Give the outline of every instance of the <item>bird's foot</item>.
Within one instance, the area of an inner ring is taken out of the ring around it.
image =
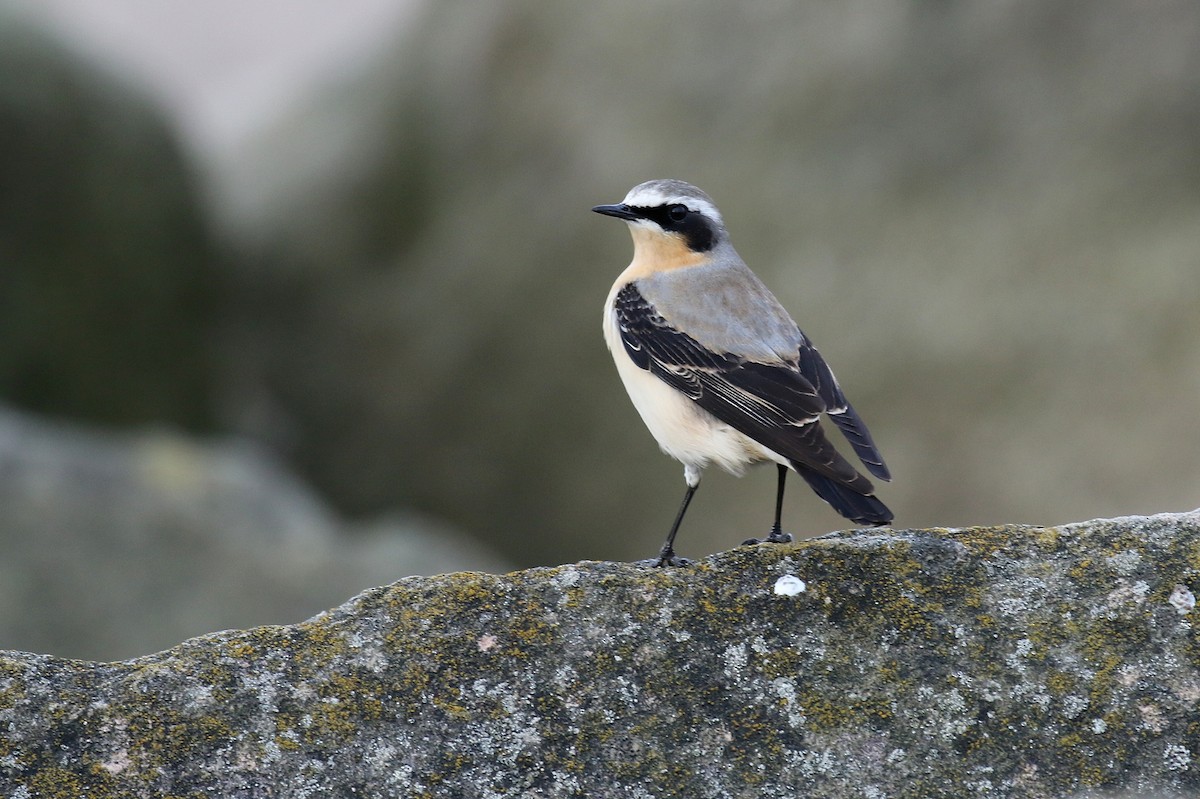
[[[768,536],[762,539],[756,538],[751,538],[744,541],[742,545],[753,545],[763,543],[789,543],[793,541],[793,537],[789,534],[782,532],[779,528],[775,527],[770,532]]]
[[[676,555],[673,549],[669,548],[664,548],[660,553],[658,557],[652,564],[654,568],[659,568],[668,566],[675,567],[679,567],[690,566],[693,562],[689,559],[680,557]]]

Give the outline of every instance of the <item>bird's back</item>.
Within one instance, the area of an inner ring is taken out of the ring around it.
[[[639,291],[674,328],[685,331],[699,343],[716,353],[729,353],[763,363],[794,359],[804,339],[796,324],[774,296],[729,246],[726,253],[718,253],[709,263],[659,273],[637,280]]]

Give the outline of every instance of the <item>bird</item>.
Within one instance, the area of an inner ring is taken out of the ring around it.
[[[778,468],[774,523],[765,539],[749,538],[746,544],[790,542],[780,525],[787,470],[796,471],[820,497],[842,516],[867,527],[885,525],[893,521],[893,513],[875,496],[873,484],[831,444],[820,421],[824,415],[839,429],[869,474],[887,482],[892,477],[865,423],[847,400],[826,361],[763,282],[752,272],[733,247],[722,216],[709,195],[685,181],[658,178],[634,186],[620,203],[594,206],[591,211],[626,221],[635,246],[632,261],[614,282],[604,306],[603,335],[631,401],[663,451],[683,464],[686,492],[654,566],[687,564],[673,550],[676,536],[706,467],[713,464],[739,477],[753,463],[774,462]]]

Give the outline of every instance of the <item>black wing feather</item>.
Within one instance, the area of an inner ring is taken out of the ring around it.
[[[891,475],[865,424],[845,397],[825,360],[806,338],[799,349],[798,366],[801,372],[816,389],[826,405],[826,411],[851,445],[856,454],[872,474],[883,480],[891,480]]]

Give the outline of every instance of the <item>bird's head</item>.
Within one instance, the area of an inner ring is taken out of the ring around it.
[[[709,196],[699,189],[685,182],[671,179],[659,179],[641,183],[630,190],[621,203],[595,206],[592,211],[625,220],[629,224],[635,244],[635,250],[677,250],[679,256],[708,254],[726,239],[727,235],[721,215]]]

